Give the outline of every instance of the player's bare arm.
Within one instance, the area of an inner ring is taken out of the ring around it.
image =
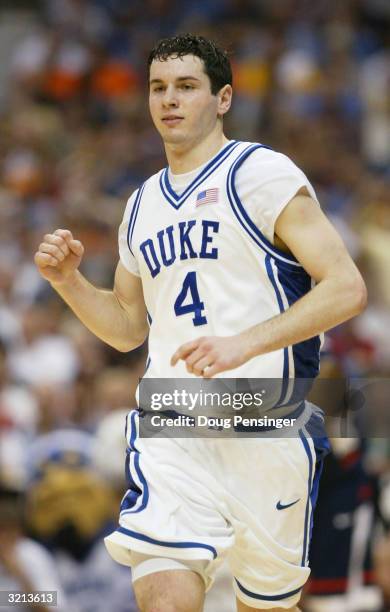
[[[113,290],[107,290],[96,288],[78,270],[84,252],[84,248],[80,241],[74,239],[70,230],[58,229],[52,234],[46,234],[35,255],[34,260],[42,277],[49,281],[52,286],[89,330],[106,343],[123,352],[129,351],[142,344],[147,335],[147,329],[146,310],[144,302],[141,281],[138,277],[132,274],[119,262],[116,270]]]
[[[306,271],[316,282],[315,287],[283,313],[231,337],[202,337],[182,345],[172,357],[172,365],[176,364],[180,359],[184,360],[188,371],[198,376],[209,378],[221,372],[236,368],[256,356],[307,340],[328,330],[359,314],[365,308],[367,296],[364,281],[346,249],[340,237],[316,203],[305,194],[294,197],[280,215],[275,226],[276,235],[302,265]]]

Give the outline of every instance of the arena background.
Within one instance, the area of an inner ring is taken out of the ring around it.
[[[93,283],[110,288],[117,259],[117,230],[127,198],[143,179],[165,165],[162,147],[149,118],[146,101],[145,62],[149,50],[159,37],[189,31],[212,37],[230,50],[234,71],[234,104],[225,125],[228,137],[261,142],[287,154],[309,175],[324,209],[342,235],[365,278],[369,292],[369,306],[363,315],[327,334],[322,376],[389,377],[390,365],[390,6],[389,0],[55,0],[1,0],[0,9],[0,590],[59,589],[62,611],[133,611],[128,571],[110,561],[102,544],[102,535],[115,525],[118,503],[124,491],[124,415],[134,404],[134,388],[144,368],[145,349],[122,355],[104,345],[81,326],[35,270],[32,257],[44,234],[58,227],[70,228],[87,248],[81,269]],[[389,488],[390,448],[386,430],[381,440],[337,440],[325,476],[312,549],[313,579],[306,596],[305,611],[357,612],[386,610],[390,579],[390,551],[386,533],[390,510]],[[208,612],[228,612],[234,608],[224,575],[218,592],[208,604]]]

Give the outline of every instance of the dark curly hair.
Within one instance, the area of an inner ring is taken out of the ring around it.
[[[213,41],[209,40],[204,37],[191,34],[185,34],[167,38],[161,39],[151,51],[148,58],[148,75],[150,71],[150,65],[154,60],[165,61],[170,57],[182,57],[186,55],[193,55],[201,59],[204,65],[204,69],[210,80],[212,94],[216,95],[221,88],[227,84],[232,84],[232,72],[230,63],[227,52],[218,47]]]

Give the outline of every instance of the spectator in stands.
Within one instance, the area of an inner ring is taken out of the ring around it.
[[[56,570],[53,564],[53,559],[45,548],[25,535],[24,522],[24,507],[21,493],[15,489],[5,488],[0,483],[0,591],[18,591],[26,594],[35,591],[54,591],[57,596],[58,605],[52,606],[42,603],[27,608],[38,612],[49,612],[49,610],[57,610],[57,612],[66,612],[68,609]],[[10,605],[2,609],[11,612],[21,612],[26,609],[26,605]]]

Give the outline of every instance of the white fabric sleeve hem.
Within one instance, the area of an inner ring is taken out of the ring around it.
[[[274,227],[278,218],[283,211],[289,203],[298,193],[302,187],[306,187],[308,191],[311,198],[318,204],[319,203],[313,188],[307,179],[306,180],[303,176],[301,181],[297,180],[296,184],[280,203],[275,209],[273,214],[271,218],[273,231],[271,239],[269,237],[270,242],[274,243]]]
[[[120,261],[126,269],[128,271],[134,275],[139,277],[140,273],[137,261],[129,248],[127,237],[129,221],[135,202],[138,190],[132,194],[127,203],[123,218],[118,231],[118,244]]]
[[[120,261],[127,271],[135,276],[140,277],[141,275],[138,269],[136,270],[132,268],[133,267],[129,265],[127,258],[122,258],[120,255]]]

